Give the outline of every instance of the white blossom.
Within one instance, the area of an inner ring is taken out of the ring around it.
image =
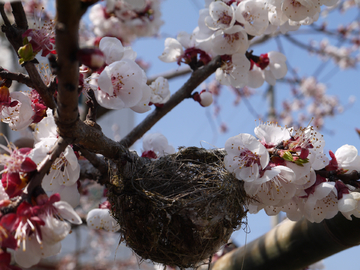
[[[29,96],[22,92],[11,92],[10,97],[12,102],[17,101],[17,104],[14,106],[2,106],[0,113],[1,119],[2,122],[7,123],[12,130],[19,131],[24,129],[28,127],[33,121],[32,117],[33,117],[35,113],[32,108],[32,104]]]
[[[124,59],[120,61],[113,62],[102,71],[98,78],[98,89],[95,93],[95,97],[100,105],[106,108],[113,109],[120,109],[132,107],[137,105],[143,96],[143,88],[147,87],[146,82],[146,76],[144,72],[134,61],[128,59]]]
[[[151,83],[150,88],[152,91],[150,99],[151,103],[156,104],[162,104],[168,101],[170,97],[170,92],[168,80],[162,77],[158,77],[156,80]]]
[[[246,1],[241,1],[236,10],[236,17],[237,21],[244,25],[244,29],[249,35],[258,36],[263,34],[267,28],[269,23],[268,16],[268,11],[265,5],[267,3],[262,0],[244,0]]]
[[[210,15],[205,18],[205,23],[211,30],[224,29],[224,30],[230,28],[234,25],[235,21],[234,7],[232,5],[230,6],[220,1],[215,1],[210,4],[209,9],[209,14]]]
[[[232,86],[238,88],[242,87],[246,85],[248,81],[248,75],[250,67],[250,62],[244,54],[238,53],[233,55],[228,61],[223,61],[223,65],[217,69],[215,75],[218,82],[224,85]]]
[[[158,158],[167,154],[171,154],[175,153],[175,150],[173,146],[169,144],[167,139],[163,134],[159,133],[155,133],[151,134],[148,134],[144,135],[143,140],[143,147],[142,152],[151,151],[155,153]]]
[[[93,209],[88,213],[87,218],[87,226],[93,229],[103,229],[107,231],[115,232],[119,230],[120,228],[119,224],[117,222],[111,215],[109,209]]]
[[[249,46],[248,37],[246,32],[243,27],[239,25],[235,25],[229,29],[223,30],[218,30],[211,36],[212,42],[212,50],[215,54],[220,55],[231,55],[237,53],[244,54]]]
[[[275,85],[277,79],[281,79],[281,78],[285,77],[286,73],[287,73],[286,56],[281,53],[274,51],[272,51],[268,53],[269,60],[269,64],[267,68],[264,71],[265,76],[265,80],[271,85]]]
[[[253,181],[259,178],[260,174],[260,170],[264,169],[268,165],[269,161],[269,155],[266,149],[256,138],[249,134],[243,133],[236,136],[230,138],[226,141],[225,145],[225,149],[227,153],[224,159],[225,166],[230,172],[234,172],[236,177],[240,180],[247,182]]]
[[[335,153],[336,160],[337,162],[339,167],[343,169],[348,170],[348,172],[355,170],[359,171],[360,169],[360,156],[358,155],[358,151],[355,146],[349,145],[348,144],[341,146]]]
[[[123,59],[128,59],[134,61],[135,61],[137,54],[137,53],[133,51],[131,47],[124,47],[119,39],[112,37],[103,37],[100,41],[99,45],[99,49],[103,52],[105,56],[105,60],[106,64],[110,65],[112,63],[116,61],[120,61]]]

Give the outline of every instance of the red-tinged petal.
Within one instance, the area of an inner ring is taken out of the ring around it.
[[[12,231],[15,223],[16,223],[17,215],[14,213],[10,213],[1,217],[0,224],[1,226],[10,231]]]
[[[142,157],[146,157],[152,159],[157,159],[157,156],[154,151],[150,150],[146,151],[145,150],[142,154]]]
[[[314,193],[317,186],[324,182],[326,182],[326,178],[323,177],[317,174],[316,177],[316,182],[310,187],[304,190],[307,194],[309,197],[309,195]],[[305,197],[307,196],[302,196]]]
[[[19,216],[24,216],[31,217],[32,212],[31,207],[31,205],[27,202],[22,202],[18,207],[16,213]]]
[[[22,148],[20,148],[19,151],[21,154],[26,155],[32,150],[32,148],[26,147]]]
[[[300,158],[302,159],[306,159],[307,158],[309,154],[309,150],[307,148],[303,148],[301,149]]]
[[[25,31],[22,35],[23,38],[27,37],[32,35],[33,29],[29,29]]]
[[[17,242],[13,236],[11,234],[10,236],[10,231],[8,236],[9,237],[7,237],[3,239],[2,238],[1,244],[1,248],[5,248],[16,249],[17,247]],[[1,263],[1,258],[0,261]]]
[[[336,181],[335,184],[335,188],[337,189],[338,195],[338,200],[342,199],[342,198],[344,194],[349,194],[350,192],[348,187],[341,181]]]
[[[20,178],[18,173],[4,173],[3,172],[1,181],[4,188],[9,197],[12,198],[21,194],[23,188],[25,187],[26,183],[23,183]]]
[[[26,172],[30,172],[36,170],[37,166],[35,162],[28,157],[27,156],[23,162],[22,161],[21,167],[21,171]]]
[[[101,203],[99,206],[100,209],[111,209],[111,205],[109,201],[104,201],[106,202]]]
[[[49,203],[50,203],[52,204],[61,200],[59,193],[54,193],[56,194],[51,195],[49,199]]]
[[[0,104],[3,105],[9,105],[11,98],[10,99],[10,94],[9,90],[6,86],[2,86],[1,88],[0,86]]]
[[[334,153],[333,153],[330,149],[329,154],[332,159],[328,162],[330,163],[325,167],[326,171],[335,171],[339,169],[338,163]]]
[[[6,252],[2,252],[4,253],[0,253],[0,260],[1,264],[8,265],[6,264],[10,264],[11,260],[11,254]]]
[[[12,101],[9,105],[10,107],[14,107],[18,105],[19,102],[16,100],[14,101]]]

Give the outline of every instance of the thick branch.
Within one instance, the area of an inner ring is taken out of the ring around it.
[[[23,30],[27,30],[28,29],[28,25],[26,15],[22,5],[21,1],[17,2],[15,2],[11,3],[11,5],[13,13],[17,27],[18,28]]]
[[[340,213],[332,219],[326,220],[320,223],[312,223],[304,219],[297,222],[285,221],[261,237],[242,247],[237,249],[221,258],[214,264],[213,270],[235,270],[239,269],[264,270],[272,269],[285,270],[301,269],[318,261],[341,251],[360,244],[360,219],[356,218],[350,221],[345,218]]]
[[[58,69],[57,73],[58,83],[58,88],[57,103],[58,107],[57,112],[57,122],[61,135],[64,128],[71,128],[71,125],[75,123],[78,118],[78,89],[79,63],[77,58],[78,46],[78,35],[79,23],[83,12],[81,2],[78,0],[56,0],[57,19],[55,28],[56,36],[56,47],[58,58]]]
[[[119,142],[126,147],[129,147],[133,144],[139,139],[156,123],[164,116],[176,106],[185,99],[190,97],[193,90],[198,86],[221,66],[222,62],[220,56],[213,59],[209,64],[193,72],[191,77],[189,79],[176,93],[172,95],[169,101],[161,108],[157,108],[151,113],[137,126],[124,138]]]
[[[63,136],[67,138],[75,138],[73,144],[77,144],[81,147],[92,152],[101,154],[106,158],[114,160],[118,160],[128,151],[125,147],[118,143],[110,139],[103,134],[100,127],[94,122],[88,120],[84,122],[78,119],[72,126],[72,128],[64,129],[64,133]]]

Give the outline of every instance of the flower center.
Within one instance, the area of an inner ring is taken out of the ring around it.
[[[238,149],[240,150],[239,159],[241,160],[242,166],[248,167],[252,167],[255,163],[256,164],[260,166],[260,160],[259,155],[256,154],[247,149]]]

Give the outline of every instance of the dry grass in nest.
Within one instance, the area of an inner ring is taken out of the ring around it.
[[[112,183],[109,187],[109,200],[112,205],[112,213],[121,226],[122,239],[142,258],[167,265],[177,266],[181,268],[195,267],[201,264],[219,249],[221,245],[226,243],[234,230],[240,226],[245,215],[244,208],[246,197],[242,182],[238,180],[224,168],[223,161],[224,151],[216,150],[208,150],[191,147],[182,149],[176,154],[166,156],[159,159],[145,162],[140,158],[128,163],[128,167],[112,177]]]

